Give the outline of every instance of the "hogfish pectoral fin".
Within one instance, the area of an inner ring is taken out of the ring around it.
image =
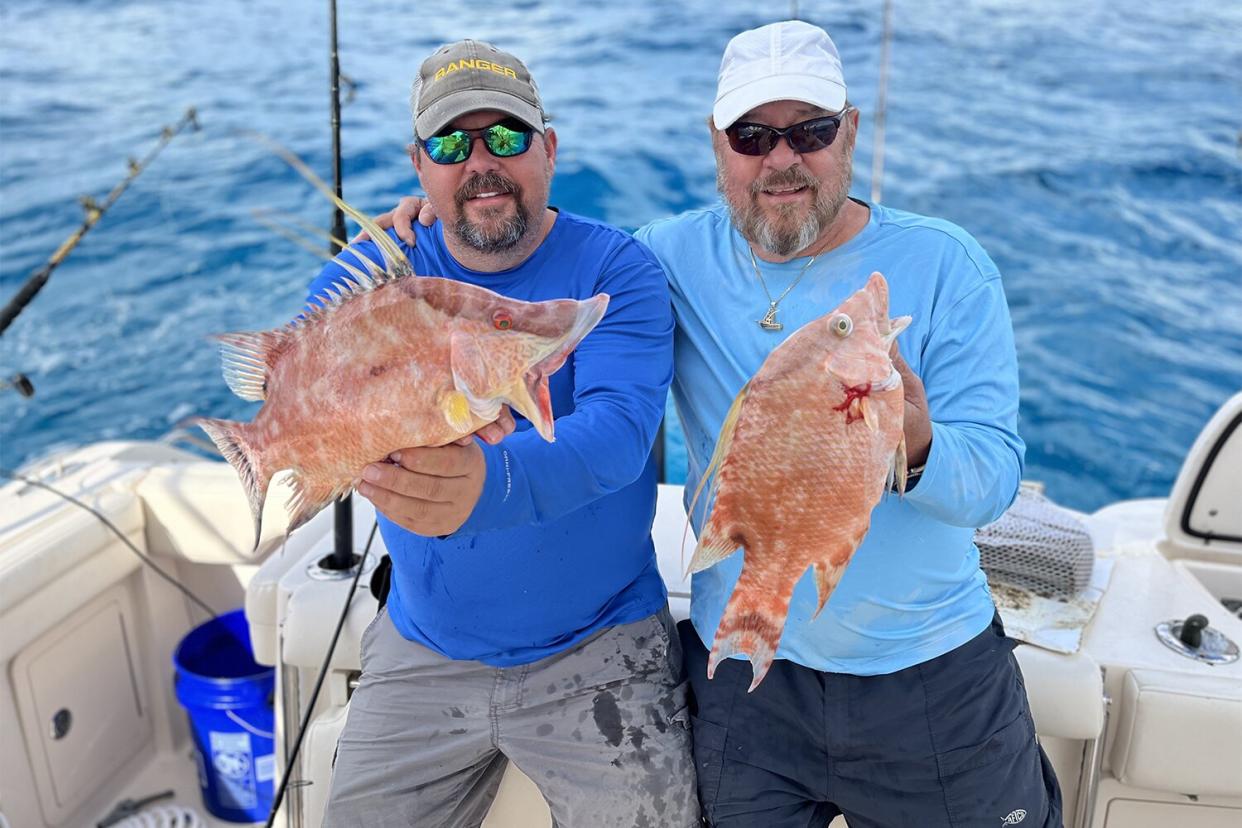
[[[507,403],[530,422],[541,437],[549,443],[555,442],[555,421],[546,374],[537,369],[497,376],[495,354],[488,351],[489,344],[478,336],[455,330],[450,337],[450,360],[454,386],[471,401],[474,414],[488,422],[498,415],[500,402]]]
[[[473,420],[469,400],[461,391],[453,390],[442,393],[439,402],[439,407],[446,421],[457,432],[464,434],[473,431]]]
[[[890,460],[886,475],[882,496],[886,496],[895,490],[899,495],[904,495],[906,489],[908,478],[907,458],[904,433],[899,436],[894,453]]]
[[[276,361],[289,335],[285,329],[255,332],[235,332],[216,335],[211,337],[220,343],[222,372],[228,386],[240,398],[250,401],[262,401],[266,399],[268,378],[272,364]]]

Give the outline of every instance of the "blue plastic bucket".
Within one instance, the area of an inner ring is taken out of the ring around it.
[[[218,819],[249,824],[266,820],[272,803],[275,771],[273,691],[274,670],[255,663],[244,613],[240,608],[199,625],[183,638],[174,655],[176,697],[187,712],[197,753],[200,785],[205,806]]]

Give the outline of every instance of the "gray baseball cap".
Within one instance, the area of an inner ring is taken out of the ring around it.
[[[459,116],[478,110],[496,110],[513,116],[543,134],[545,117],[539,92],[526,66],[514,56],[486,42],[467,39],[443,46],[422,63],[414,91],[415,133],[421,139],[429,138]]]

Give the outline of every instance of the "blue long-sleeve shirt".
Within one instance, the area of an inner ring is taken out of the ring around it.
[[[1015,497],[1022,473],[1024,446],[1017,433],[1018,375],[1011,326],[999,273],[989,257],[965,231],[949,223],[872,205],[868,225],[847,243],[820,256],[779,306],[780,332],[766,331],[756,324],[768,307],[768,298],[754,272],[745,241],[731,224],[724,204],[649,224],[636,235],[657,254],[669,275],[676,321],[674,399],[686,436],[689,465],[687,492],[692,492],[710,460],[718,432],[734,397],[775,346],[803,325],[835,308],[878,270],[886,276],[890,291],[890,316],[910,315],[914,321],[898,338],[901,354],[925,385],[934,435],[922,478],[903,498],[887,495],[873,511],[871,527],[822,614],[811,620],[819,601],[810,571],[797,584],[777,655],[815,669],[859,675],[887,674],[944,654],[983,631],[994,612],[973,541],[973,529],[998,517]],[[736,554],[693,578],[691,620],[709,647],[741,568],[742,556]],[[804,258],[781,264],[759,263],[772,296],[779,296],[808,263]]]
[[[557,441],[547,444],[515,410],[517,430],[496,447],[480,443],[487,463],[482,495],[464,526],[447,538],[425,538],[380,517],[381,530],[394,565],[388,610],[400,634],[452,658],[479,660],[498,667],[527,663],[567,648],[603,627],[638,620],[658,610],[667,598],[656,564],[650,530],[654,514],[656,471],[651,454],[672,372],[672,315],[664,272],[650,252],[618,229],[561,211],[547,238],[523,264],[501,272],[480,272],[461,267],[445,248],[441,222],[428,229],[416,223],[417,245],[412,248],[397,240],[419,274],[440,276],[482,286],[513,298],[532,301],[560,298],[585,299],[603,291],[611,297],[605,316],[549,381]],[[350,279],[340,265],[328,264],[310,287],[311,302],[333,283]],[[354,246],[377,263],[382,260],[373,242]]]

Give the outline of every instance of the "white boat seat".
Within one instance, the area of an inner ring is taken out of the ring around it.
[[[286,539],[279,536],[269,537],[261,543],[258,556],[263,562],[246,587],[245,610],[256,660],[262,665],[277,665],[281,626],[289,621],[293,611],[281,602],[314,580],[308,575],[310,566],[332,552],[334,510],[326,507],[301,529]],[[308,640],[298,640],[299,660],[292,660],[289,650],[285,652],[285,663],[317,668],[322,661],[339,615],[343,593],[337,594],[331,582],[319,582],[320,589],[312,589],[314,600],[323,601],[322,606],[312,608],[312,616],[322,616],[322,627],[305,632],[318,637]],[[374,510],[369,501],[355,496],[352,500],[355,551],[365,548],[374,518]],[[345,664],[345,669],[358,669],[358,641],[362,628],[352,638],[348,627],[337,647],[345,662],[334,655],[333,665]],[[359,598],[369,597],[370,573],[379,557],[386,553],[381,535],[377,533],[372,544],[367,569],[360,582]],[[312,594],[298,597],[298,606],[304,608]],[[366,602],[373,617],[377,603],[371,599]],[[299,616],[295,624],[301,628],[306,622]],[[318,651],[318,655],[308,657],[307,648]],[[278,495],[281,504],[287,499],[281,491]],[[270,510],[265,508],[265,528]]]
[[[159,553],[173,555],[198,564],[231,565],[253,561],[253,524],[246,498],[235,471],[227,463],[202,461],[151,467],[137,486],[137,493],[143,500],[148,515],[147,530],[151,548]]]
[[[1116,735],[1111,757],[1114,772],[1121,782],[1135,787],[1182,794],[1242,797],[1242,683],[1234,678],[1141,669],[1127,672],[1122,688]]]
[[[1091,740],[1100,736],[1104,724],[1103,681],[1099,665],[1091,656],[1082,651],[1072,654],[1057,653],[1031,645],[1021,645],[1014,650],[1024,677],[1037,734],[1042,737],[1055,737],[1078,740]]]
[[[245,611],[256,662],[273,667],[277,665],[280,617],[280,582],[290,570],[303,561],[299,554],[278,553],[269,555],[247,585],[245,599]]]

